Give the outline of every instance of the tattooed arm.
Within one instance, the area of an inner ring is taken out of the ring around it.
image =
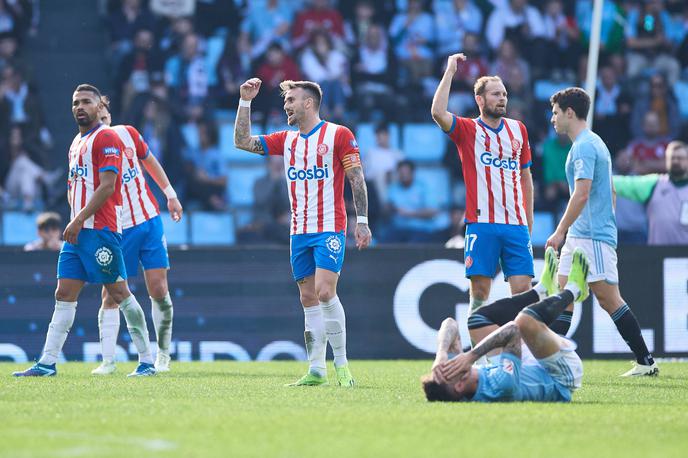
[[[521,357],[521,335],[517,325],[513,320],[494,331],[486,337],[469,352],[460,354],[455,358],[440,365],[434,372],[437,373],[441,381],[448,381],[457,378],[461,378],[470,373],[471,366],[482,356],[486,355],[491,351],[498,348],[503,348],[503,352],[511,354],[519,358]]]
[[[265,154],[264,148],[258,136],[251,136],[250,106],[241,106],[240,104],[236,117],[234,129],[234,144],[236,148],[259,154]],[[257,96],[262,81],[257,78],[252,78],[243,83],[240,88],[240,96],[243,101],[250,101]]]
[[[346,170],[346,174],[350,184],[352,191],[357,217],[368,217],[368,204],[367,189],[363,172],[362,167],[359,165],[351,167]],[[368,247],[371,241],[372,235],[369,227],[367,223],[357,223],[355,231],[356,245],[359,250]]]

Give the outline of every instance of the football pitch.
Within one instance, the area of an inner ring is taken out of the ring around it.
[[[89,375],[95,364],[73,363],[58,365],[59,376],[51,378],[21,379],[10,377],[11,372],[28,366],[0,363],[0,457],[372,457],[663,457],[685,457],[688,453],[688,363],[662,363],[659,378],[622,379],[617,376],[630,366],[624,361],[586,361],[583,388],[576,393],[572,404],[443,404],[424,401],[418,378],[429,369],[430,361],[352,361],[350,365],[359,385],[351,390],[334,386],[288,388],[283,385],[300,377],[306,366],[301,362],[240,363],[225,361],[209,363],[173,363],[172,372],[151,378],[128,379],[124,375],[134,369],[134,363],[120,364],[114,376],[96,377]]]

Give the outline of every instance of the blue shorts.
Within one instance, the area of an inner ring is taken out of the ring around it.
[[[529,231],[527,226],[484,223],[468,223],[466,227],[465,247],[464,252],[467,278],[477,275],[494,278],[499,263],[501,265],[505,279],[515,275],[523,275],[534,277],[533,257]]]
[[[292,235],[290,242],[290,258],[294,280],[299,281],[315,273],[316,267],[328,270],[337,273],[341,272],[345,253],[345,237],[344,230],[340,232],[325,232],[321,233]]]
[[[121,246],[122,234],[106,230],[82,229],[78,236],[76,245],[64,242],[58,258],[57,273],[57,278],[75,279],[96,284],[109,284],[128,279],[124,263],[124,259]]]
[[[169,269],[169,261],[166,241],[163,230],[162,218],[158,215],[148,221],[124,230],[122,240],[122,248],[128,277],[133,277],[137,275],[139,263],[140,262],[144,270],[162,268]]]

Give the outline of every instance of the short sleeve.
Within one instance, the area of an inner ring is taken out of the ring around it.
[[[147,158],[150,153],[149,148],[147,144],[140,133],[132,126],[126,126],[127,130],[134,141],[136,149],[136,154],[137,158],[143,160]]]
[[[122,160],[122,154],[123,146],[121,141],[115,132],[111,130],[105,130],[97,134],[93,142],[92,149],[92,155],[94,167],[100,172],[108,171],[112,171],[116,173],[120,173]]]
[[[341,162],[345,170],[361,166],[360,151],[359,147],[352,132],[347,127],[339,126],[335,134],[334,143],[334,154]]]
[[[574,181],[582,179],[593,179],[595,166],[596,156],[594,149],[590,143],[585,143],[578,146],[575,151],[572,157],[572,161]]]
[[[443,130],[444,133],[448,135],[453,142],[458,144],[461,135],[461,120],[457,115],[452,114],[452,123],[450,128],[446,131]]]
[[[284,155],[285,142],[288,131],[279,131],[274,133],[263,135],[258,136],[258,137],[262,144],[263,148],[268,155],[275,155],[280,156]]]
[[[521,149],[520,158],[520,168],[523,169],[531,167],[532,163],[532,153],[531,148],[529,143],[529,139],[527,130],[524,124],[519,121],[519,126],[523,142]]]

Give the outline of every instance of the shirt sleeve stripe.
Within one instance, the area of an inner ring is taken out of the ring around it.
[[[532,161],[531,161],[527,162],[528,163],[522,165],[521,168],[522,169],[528,168],[531,167],[532,163]]]
[[[452,124],[449,130],[445,131],[443,131],[447,134],[451,134],[455,128],[456,126],[456,121],[457,117],[454,115],[452,115]]]
[[[112,171],[116,173],[119,173],[119,169],[117,167],[113,166],[108,166],[104,167],[99,168],[99,172]]]
[[[265,154],[269,154],[267,143],[264,137],[266,137],[263,135],[259,135],[259,141],[260,139],[262,145],[265,152]]]

